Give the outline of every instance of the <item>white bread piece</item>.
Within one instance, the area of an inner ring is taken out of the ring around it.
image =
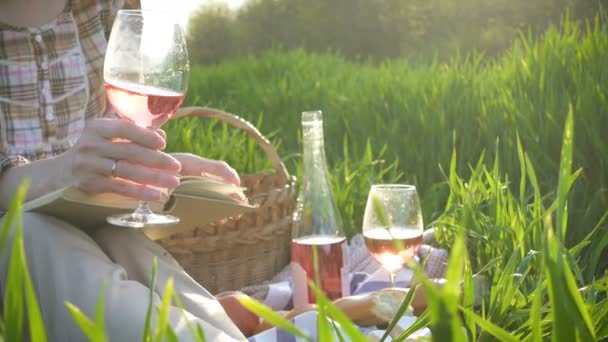
[[[405,341],[407,342],[424,341],[428,340],[432,337],[430,329],[425,327],[425,328],[418,330],[409,336]]]
[[[372,342],[380,342],[383,335],[384,335],[385,331],[386,330],[374,330],[367,334],[367,341]],[[389,334],[386,339],[383,341],[392,341],[392,338]]]
[[[333,304],[340,310],[353,322],[359,326],[364,327],[381,326],[390,323],[396,315],[398,310],[409,291],[408,289],[396,288],[386,288],[375,292],[361,295],[343,297],[335,300]],[[304,312],[316,310],[316,305],[303,305],[295,308],[286,314],[285,318],[289,320]],[[264,331],[272,327],[271,323],[264,321],[255,329],[254,334]],[[412,316],[414,311],[411,306],[405,311],[404,316]],[[415,295],[413,303],[416,302],[417,295]],[[420,300],[425,300],[423,296]]]
[[[387,288],[375,292],[371,294],[373,303],[372,310],[373,314],[379,319],[387,323],[391,322],[396,315],[399,308],[408,293],[408,290],[402,290]],[[410,305],[405,311],[404,316],[413,316],[413,309]]]
[[[395,326],[391,331],[390,334],[393,338],[397,338],[399,336],[406,330],[411,326],[412,326],[417,319],[417,317],[415,316],[404,316],[399,319],[399,320]]]

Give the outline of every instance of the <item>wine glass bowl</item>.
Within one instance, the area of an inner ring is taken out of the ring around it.
[[[122,119],[130,120],[139,125],[153,129],[158,128],[176,112],[182,102],[188,86],[189,64],[185,38],[181,27],[164,12],[151,10],[120,10],[117,14],[111,33],[104,62],[104,80],[109,101]]]
[[[164,11],[144,10],[119,10],[116,16],[108,43],[104,63],[104,79],[107,98],[120,119],[129,121],[154,131],[171,118],[182,104],[188,86],[189,66],[187,49],[184,34],[179,24]],[[114,225],[138,228],[148,226],[173,224],[180,221],[177,217],[153,213],[146,202],[141,202],[134,213],[109,216],[106,221]]]
[[[399,184],[376,184],[371,187],[368,197],[364,214],[362,230],[366,246],[372,256],[389,274],[390,286],[395,287],[395,275],[404,265],[407,261],[415,257],[419,247],[422,243],[423,225],[422,214],[417,193],[415,186]]]

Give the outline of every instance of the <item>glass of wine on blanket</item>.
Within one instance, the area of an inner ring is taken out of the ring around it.
[[[423,227],[422,215],[417,192],[415,186],[398,184],[379,184],[371,186],[364,214],[362,230],[367,249],[373,257],[389,274],[390,287],[394,287],[396,274],[408,260],[414,258],[422,241]]]
[[[138,125],[155,131],[176,112],[182,103],[186,92],[189,74],[189,64],[186,43],[182,29],[167,13],[159,11],[133,10],[120,10],[117,14],[109,40],[104,65],[104,78],[107,97],[120,119],[132,121]],[[138,207],[133,213],[109,216],[107,222],[120,226],[139,228],[146,226],[168,225],[178,223],[179,219],[175,216],[153,213],[147,202],[140,202]]]

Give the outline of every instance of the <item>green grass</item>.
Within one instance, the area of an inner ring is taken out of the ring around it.
[[[358,231],[369,184],[382,181],[414,182],[421,190],[427,226],[437,226],[439,245],[451,249],[446,283],[440,290],[434,287],[418,267],[413,267],[429,299],[429,309],[419,317],[418,326],[428,325],[439,341],[546,341],[587,341],[608,338],[608,274],[601,263],[608,242],[607,225],[608,137],[602,130],[608,126],[608,27],[598,21],[582,29],[565,22],[560,30],[552,29],[538,42],[523,38],[505,57],[491,61],[477,55],[445,64],[412,65],[405,61],[392,61],[379,65],[356,65],[332,55],[313,55],[302,52],[270,52],[262,58],[244,58],[216,66],[194,69],[189,103],[202,103],[241,114],[256,124],[274,140],[293,174],[300,174],[299,112],[320,107],[325,111],[327,153],[331,167],[332,183],[349,235]],[[10,229],[14,229],[8,280],[0,328],[0,340],[17,341],[26,330],[34,340],[43,342],[45,334],[28,271],[21,234],[21,209],[25,188],[20,188],[0,230],[0,249],[6,248]],[[169,124],[170,149],[192,151],[209,157],[226,159],[242,173],[267,169],[270,165],[247,138],[224,126],[197,120],[182,120]],[[169,284],[157,309],[157,325],[142,327],[146,341],[177,340],[165,319],[169,302],[180,302]],[[342,328],[341,336],[356,341],[363,340],[354,327],[321,293],[317,293],[320,316],[333,318]],[[68,304],[78,324],[92,340],[105,340],[103,306],[99,305],[92,320]],[[474,275],[487,277],[491,289],[480,306],[474,306]],[[245,301],[248,307],[296,334],[305,334],[267,311],[259,302]],[[322,334],[332,334],[333,326],[322,321],[319,326]],[[200,328],[190,327],[200,341],[204,340]],[[397,339],[402,341],[414,328]]]
[[[487,167],[482,158],[471,171],[468,178],[460,177],[456,171],[457,159],[454,153],[446,179],[449,189],[449,196],[445,210],[435,222],[439,230],[439,244],[451,250],[446,276],[447,282],[440,288],[436,288],[417,264],[412,266],[429,300],[429,309],[418,318],[417,327],[429,325],[435,339],[441,341],[545,341],[588,341],[608,338],[608,273],[586,281],[582,273],[590,266],[582,252],[589,242],[601,236],[602,230],[595,229],[572,247],[565,247],[562,237],[572,226],[565,221],[570,190],[581,173],[572,169],[574,123],[570,112],[564,130],[556,197],[546,205],[537,182],[535,169],[522,146],[518,150],[522,173],[519,188],[531,187],[534,196],[524,201],[513,193],[503,176],[498,161]],[[5,340],[18,339],[23,330],[24,298],[26,303],[30,334],[37,341],[46,339],[27,269],[21,231],[21,205],[26,187],[22,187],[15,198],[0,232],[0,247],[4,247],[11,228],[15,229],[5,302],[1,335]],[[327,339],[339,325],[338,338],[361,342],[366,340],[353,324],[311,283],[315,291],[319,308],[319,333]],[[166,321],[169,305],[172,301],[180,305],[170,279],[159,305],[156,309],[150,304],[149,310],[157,310],[157,327],[144,326],[144,341],[178,340]],[[92,341],[106,341],[102,305],[97,306],[94,320],[90,320],[72,305],[67,304],[77,323]],[[245,298],[242,303],[251,310],[291,333],[313,339],[256,301]],[[474,275],[485,275],[490,281],[490,292],[480,307],[474,307],[475,288],[472,283]],[[198,341],[204,341],[204,332],[190,326]],[[396,339],[402,341],[416,329],[411,328]],[[406,296],[402,308],[408,305],[413,296]],[[332,318],[337,324],[332,326],[325,318]],[[152,285],[155,279],[155,265],[152,272]],[[553,224],[561,216],[563,223]]]
[[[572,109],[576,126],[573,165],[584,170],[571,193],[572,199],[568,217],[578,227],[569,231],[566,241],[569,246],[587,234],[608,207],[608,136],[603,131],[608,124],[608,23],[598,21],[576,26],[565,19],[561,28],[552,28],[537,40],[522,36],[504,56],[493,59],[478,55],[456,57],[449,63],[413,63],[406,60],[389,60],[379,64],[349,62],[337,55],[308,53],[301,51],[286,52],[273,50],[260,57],[244,57],[209,66],[193,67],[187,104],[216,107],[242,116],[255,124],[276,143],[291,172],[298,175],[300,162],[300,112],[319,108],[324,111],[327,155],[336,197],[343,214],[346,230],[353,233],[360,230],[363,207],[369,186],[378,181],[400,181],[417,185],[421,194],[426,223],[436,219],[443,210],[448,191],[442,170],[447,168],[454,148],[458,156],[456,170],[465,177],[471,174],[470,166],[485,152],[486,162],[491,164],[498,157],[502,172],[510,184],[520,184],[520,168],[517,151],[517,135],[537,167],[539,187],[548,200],[555,197],[554,188],[558,175],[561,135],[568,112]],[[205,121],[169,123],[166,128],[169,134],[169,149],[194,151],[206,156],[228,160],[239,172],[257,171],[268,166],[251,143],[230,129],[213,129]]]

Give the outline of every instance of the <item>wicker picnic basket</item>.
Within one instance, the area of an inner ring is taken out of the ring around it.
[[[230,220],[222,224],[209,224],[163,238],[157,241],[172,255],[191,276],[213,294],[225,291],[235,290],[249,285],[258,284],[271,278],[289,263],[292,226],[292,216],[296,201],[295,177],[289,175],[273,145],[250,123],[235,115],[215,109],[199,107],[185,107],[178,111],[174,117],[198,116],[222,121],[248,134],[265,153],[272,163],[274,172],[241,175],[241,184],[246,190],[250,203],[259,205],[259,209],[245,214],[237,220]]]

